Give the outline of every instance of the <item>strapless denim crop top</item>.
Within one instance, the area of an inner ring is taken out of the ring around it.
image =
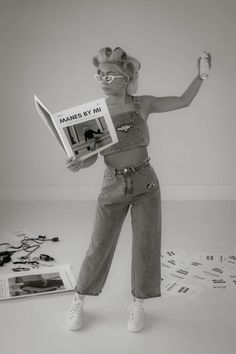
[[[99,152],[103,156],[114,153],[127,150],[138,147],[143,146],[148,146],[150,142],[149,131],[148,126],[145,120],[141,117],[140,112],[140,102],[138,96],[132,96],[133,102],[134,100],[135,110],[130,111],[123,113],[111,116],[117,135],[118,139],[118,143],[115,144]]]

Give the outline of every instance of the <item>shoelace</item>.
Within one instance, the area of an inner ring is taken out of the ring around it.
[[[69,315],[71,316],[75,316],[73,315],[79,316],[81,313],[83,309],[83,303],[82,301],[78,301],[78,302],[73,303],[70,310],[69,311]]]
[[[144,309],[143,304],[141,304],[138,302],[133,302],[132,304],[128,306],[127,311],[130,311],[130,318],[133,319],[137,314],[137,316],[144,311]]]

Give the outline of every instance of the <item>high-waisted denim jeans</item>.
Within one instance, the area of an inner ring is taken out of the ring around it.
[[[104,175],[102,189],[98,197],[98,200],[94,225],[91,241],[84,260],[81,267],[75,290],[80,294],[89,295],[97,295],[101,292],[107,277],[111,264],[118,239],[124,220],[130,207],[131,211],[132,229],[133,234],[132,243],[131,286],[132,295],[143,299],[161,296],[161,266],[160,261],[161,239],[161,199],[159,182],[153,167],[146,161],[138,166],[129,167],[119,170],[107,166]]]

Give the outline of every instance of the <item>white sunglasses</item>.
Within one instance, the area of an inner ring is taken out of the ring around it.
[[[97,82],[102,83],[103,79],[106,83],[111,83],[115,78],[119,78],[124,77],[126,76],[118,76],[110,75],[104,76],[96,74],[95,76],[94,76]]]

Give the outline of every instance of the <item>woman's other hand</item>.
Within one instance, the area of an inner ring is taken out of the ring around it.
[[[66,166],[70,171],[75,172],[79,171],[82,168],[84,161],[78,158],[75,158],[71,157],[66,160]]]

